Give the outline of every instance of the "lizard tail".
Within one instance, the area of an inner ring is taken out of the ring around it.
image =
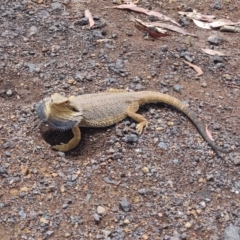
[[[157,92],[145,92],[144,96],[139,100],[140,104],[152,103],[157,102],[161,103],[165,103],[174,107],[178,109],[184,113],[193,123],[198,130],[201,135],[211,147],[215,150],[220,152],[227,153],[231,152],[231,150],[227,150],[220,147],[215,144],[210,138],[207,134],[206,129],[204,125],[199,119],[195,113],[196,112],[191,111],[185,104],[176,98],[166,94],[164,94]]]

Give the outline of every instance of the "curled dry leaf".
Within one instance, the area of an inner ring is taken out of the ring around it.
[[[232,22],[231,20],[225,19],[217,19],[219,20],[214,20],[214,21],[210,23],[210,26],[213,28],[218,28],[226,25],[231,26],[240,24],[240,22]]]
[[[167,36],[169,36],[169,34],[166,34],[166,30],[157,28],[155,27],[148,27],[144,25],[137,22],[135,22],[135,27],[140,30],[148,32],[148,34],[152,37],[156,39]]]
[[[208,129],[208,126],[206,124],[206,130],[205,128],[207,136],[213,141],[214,141],[214,140],[211,133]]]
[[[204,22],[194,19],[193,18],[193,22],[199,27],[205,29],[211,29],[210,23]]]
[[[123,1],[119,0],[118,1],[117,3],[119,4],[123,4],[121,3],[126,4],[131,4],[129,3],[138,4],[139,2],[139,0],[131,1],[133,0],[121,0]]]
[[[211,55],[226,56],[230,56],[230,54],[228,53],[221,52],[216,50],[208,49],[200,49],[207,54]]]
[[[240,32],[240,28],[239,27],[229,26],[222,26],[220,29],[220,31],[231,32]]]
[[[85,18],[86,16],[89,20],[89,28],[92,28],[95,23],[93,19],[92,15],[88,9],[86,9],[85,12]]]
[[[199,67],[184,60],[182,61],[191,67],[197,72],[197,76],[201,76],[203,73],[203,72],[200,67]]]
[[[194,20],[193,19],[206,22],[212,22],[215,17],[214,15],[206,15],[199,13],[195,11],[191,12],[180,12],[182,11],[178,12],[181,16],[182,15],[188,16],[186,17],[190,19]]]
[[[154,11],[149,11],[143,8],[139,7],[132,3],[128,4],[125,4],[117,6],[112,7],[108,7],[106,8],[111,8],[124,9],[133,11],[145,14],[146,15],[158,17],[160,19],[165,21],[169,21],[179,26],[180,26],[175,20],[168,17],[158,12]]]
[[[108,39],[107,38],[103,39],[99,39],[95,41],[99,43],[104,42],[104,43],[111,42],[116,42],[112,39]]]
[[[144,22],[139,19],[133,18],[131,20],[138,24],[148,28],[153,28],[157,31],[161,33],[166,33],[166,30],[162,29],[157,26],[156,26],[153,24],[148,22]]]
[[[142,21],[138,19],[133,19],[134,21],[139,23],[145,26],[152,27],[158,27],[166,29],[180,33],[184,35],[190,35],[196,37],[197,37],[196,35],[189,33],[182,28],[172,25],[164,23],[159,22],[155,22],[147,23]]]

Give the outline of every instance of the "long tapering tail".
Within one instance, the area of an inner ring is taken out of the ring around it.
[[[196,112],[191,111],[185,104],[176,98],[171,96],[167,94],[160,93],[158,92],[145,91],[141,93],[143,94],[142,98],[140,95],[140,105],[148,103],[152,103],[157,102],[165,103],[174,107],[178,109],[184,113],[191,120],[198,130],[201,135],[211,147],[215,150],[220,152],[227,153],[231,152],[231,150],[226,150],[216,145],[210,138],[207,134],[206,129],[204,125],[199,119],[195,113]]]

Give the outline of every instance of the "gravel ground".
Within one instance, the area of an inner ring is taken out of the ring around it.
[[[199,28],[191,21],[181,20],[186,26],[187,31],[196,34],[198,38],[185,36],[171,31],[169,36],[156,40],[135,28],[131,18],[135,17],[149,22],[149,17],[133,12],[105,8],[105,6],[115,6],[112,1],[77,0],[67,1],[32,0],[1,2],[0,25],[0,96],[1,100],[0,119],[0,185],[0,236],[1,240],[20,239],[38,240],[43,239],[147,239],[176,240],[183,239],[240,240],[240,177],[239,173],[240,157],[240,67],[239,33],[226,33],[216,30],[204,30]],[[136,123],[131,119],[127,119],[114,126],[102,129],[82,129],[83,139],[77,148],[67,153],[52,151],[49,145],[66,141],[71,138],[71,132],[58,132],[51,129],[44,123],[37,127],[35,107],[39,101],[55,92],[71,95],[104,91],[110,87],[134,90],[154,90],[170,94],[184,101],[207,125],[217,144],[237,150],[229,154],[216,154],[201,137],[190,121],[179,111],[163,104],[150,104],[140,108],[140,113],[149,120],[149,126],[140,137],[135,132]],[[193,8],[204,14],[213,14],[220,18],[228,18],[234,21],[239,21],[240,1],[207,1],[160,1],[142,0],[138,5],[147,9],[154,9],[179,21],[178,11]],[[200,48],[209,48],[230,53],[229,57],[210,56],[202,52]],[[89,9],[94,17],[96,24],[92,29],[87,28],[88,21],[84,16],[84,9]],[[182,61],[187,60],[202,68],[203,75],[196,78],[196,72]],[[207,42],[209,36],[214,43]],[[96,42],[100,39],[108,39],[102,42]]]

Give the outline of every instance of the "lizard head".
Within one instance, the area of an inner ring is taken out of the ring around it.
[[[45,122],[46,122],[52,127],[59,130],[67,130],[80,123],[83,117],[82,116],[82,112],[72,106],[70,100],[67,98],[57,93],[54,93],[50,98],[46,98],[42,101],[40,103],[38,107],[37,108],[37,113],[39,118]]]

